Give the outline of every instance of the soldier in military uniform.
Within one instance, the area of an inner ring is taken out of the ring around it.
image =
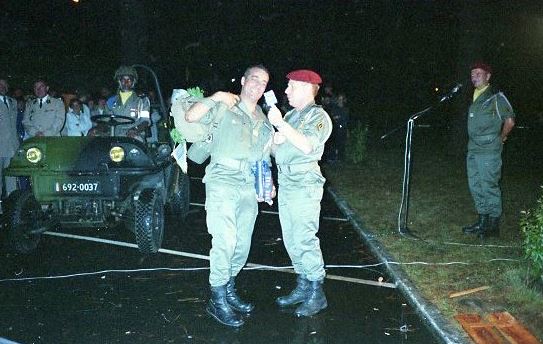
[[[328,114],[314,100],[322,80],[316,72],[309,70],[296,70],[287,75],[289,82],[285,92],[290,105],[294,107],[283,118],[278,108],[273,107],[268,114],[269,121],[279,130],[274,137],[273,149],[278,170],[279,192],[278,190],[279,213],[284,243],[297,275],[297,285],[291,293],[276,299],[277,304],[282,307],[300,304],[295,311],[296,316],[312,316],[328,306],[323,289],[323,283],[325,275],[324,263],[317,234],[319,227],[319,219],[325,179],[321,173],[318,163],[322,156],[325,144],[332,131],[332,123]]]
[[[65,107],[63,101],[48,94],[50,88],[44,80],[37,80],[34,84],[34,92],[35,98],[30,100],[27,103],[24,116],[22,123],[24,127],[27,137],[42,136],[59,136],[64,125],[65,119]]]
[[[270,152],[273,135],[273,128],[257,103],[265,90],[270,77],[266,67],[259,65],[248,68],[241,80],[241,91],[240,96],[225,92],[218,92],[192,105],[185,115],[187,122],[197,122],[216,125],[212,138],[210,150],[210,162],[206,169],[204,180],[206,190],[206,218],[208,230],[212,237],[212,246],[210,252],[210,270],[209,281],[211,289],[211,297],[205,310],[220,322],[229,326],[238,327],[245,323],[239,313],[249,313],[254,309],[253,305],[240,299],[235,290],[235,278],[245,265],[250,249],[251,239],[258,210],[255,185],[255,177],[250,169],[256,161],[270,161]]]
[[[0,78],[0,200],[6,198],[10,193],[16,189],[16,177],[3,176],[3,168],[6,168],[9,164],[10,160],[15,153],[19,145],[16,123],[17,119],[17,102],[12,98],[7,95],[9,85],[6,80]],[[2,213],[2,205],[0,202],[0,213]]]
[[[466,161],[469,187],[477,211],[479,215],[478,221],[471,225],[463,227],[463,233],[476,234],[481,237],[499,235],[499,223],[502,212],[502,202],[499,182],[501,175],[502,160],[501,156],[503,145],[515,124],[514,117],[514,112],[511,105],[503,93],[496,90],[489,83],[492,71],[491,67],[484,63],[475,63],[471,68],[471,80],[474,87],[473,101],[468,110],[468,148]]]
[[[147,136],[147,130],[150,124],[150,100],[145,96],[139,96],[135,93],[134,89],[138,79],[138,75],[135,69],[129,66],[121,66],[116,71],[114,77],[119,86],[117,94],[108,99],[107,104],[110,111],[115,116],[125,116],[134,119],[134,123],[115,126],[115,136],[128,136],[139,140],[144,141]]]

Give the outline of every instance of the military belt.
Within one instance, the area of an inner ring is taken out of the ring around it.
[[[241,160],[229,158],[216,158],[211,160],[211,163],[216,164],[218,164],[234,170],[242,171],[246,170],[249,166],[249,164],[247,160]]]
[[[285,164],[277,165],[278,170],[279,172],[288,174],[291,173],[304,172],[312,170],[318,168],[318,163],[316,161],[312,162],[295,164]]]

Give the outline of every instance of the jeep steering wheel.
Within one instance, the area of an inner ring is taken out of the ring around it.
[[[119,125],[133,124],[136,120],[134,118],[127,116],[108,114],[104,114],[100,115],[95,115],[91,117],[91,120],[95,122],[104,124],[110,126],[111,130],[110,135],[114,136],[115,131],[115,127]]]

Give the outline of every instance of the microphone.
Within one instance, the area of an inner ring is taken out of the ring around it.
[[[461,83],[456,83],[456,84],[451,90],[451,91],[444,95],[439,101],[440,102],[451,99],[463,86]]]
[[[263,94],[265,99],[262,107],[265,112],[267,113],[273,105],[277,104],[279,102],[278,101],[273,90],[269,90]]]

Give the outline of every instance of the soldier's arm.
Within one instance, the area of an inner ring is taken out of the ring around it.
[[[64,125],[66,119],[66,115],[65,110],[63,103],[59,100],[57,103],[54,118],[50,126],[52,132],[56,134],[60,134],[60,132]]]
[[[509,134],[515,125],[515,122],[514,117],[508,117],[510,118],[506,118],[503,124],[501,134],[501,138],[503,143],[506,142],[507,139]]]
[[[233,106],[240,100],[239,96],[231,93],[219,91],[215,93],[209,97],[203,99],[194,104],[189,108],[185,114],[185,120],[190,123],[199,121],[207,114],[210,109],[214,108],[217,103],[222,102],[229,108]]]
[[[280,111],[276,106],[272,106],[268,114],[268,118],[271,124],[275,126],[278,130],[280,134],[275,134],[275,138],[274,143],[281,144],[286,139],[293,145],[299,149],[305,154],[309,154],[313,148],[308,138],[290,125],[283,118]]]
[[[26,133],[30,136],[35,136],[37,131],[35,127],[30,119],[30,113],[29,109],[30,107],[30,103],[27,103],[26,110],[23,119],[22,123]]]

